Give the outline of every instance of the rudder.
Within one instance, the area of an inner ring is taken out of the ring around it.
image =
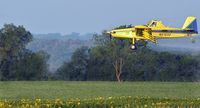
[[[187,17],[187,18],[182,28],[184,29],[188,28],[192,30],[194,30],[195,33],[198,33],[197,24],[197,22],[196,17],[191,16]]]

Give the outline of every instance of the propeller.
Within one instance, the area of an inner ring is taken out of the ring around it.
[[[109,33],[110,41],[112,40],[112,35],[110,34]]]
[[[112,40],[112,36],[110,31],[105,32],[108,34],[109,34],[110,42]]]

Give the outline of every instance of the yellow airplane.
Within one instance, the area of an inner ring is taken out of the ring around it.
[[[115,29],[109,32],[108,32],[112,37],[117,38],[127,38],[132,39],[132,42],[131,49],[136,50],[135,41],[142,40],[150,41],[154,43],[157,43],[157,39],[175,38],[179,38],[186,37],[196,36],[198,35],[197,22],[196,18],[192,16],[188,16],[182,28],[173,28],[165,26],[161,21],[156,20],[152,20],[151,23],[150,23],[146,25],[140,25],[129,28],[121,29]]]

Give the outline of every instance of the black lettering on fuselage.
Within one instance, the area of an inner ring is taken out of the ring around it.
[[[159,33],[159,36],[171,36],[171,33]]]

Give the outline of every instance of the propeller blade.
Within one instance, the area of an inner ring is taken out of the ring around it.
[[[110,34],[109,33],[110,41],[112,40],[112,35]]]
[[[110,31],[105,32],[110,35],[109,36],[110,42],[112,40],[112,36]]]

